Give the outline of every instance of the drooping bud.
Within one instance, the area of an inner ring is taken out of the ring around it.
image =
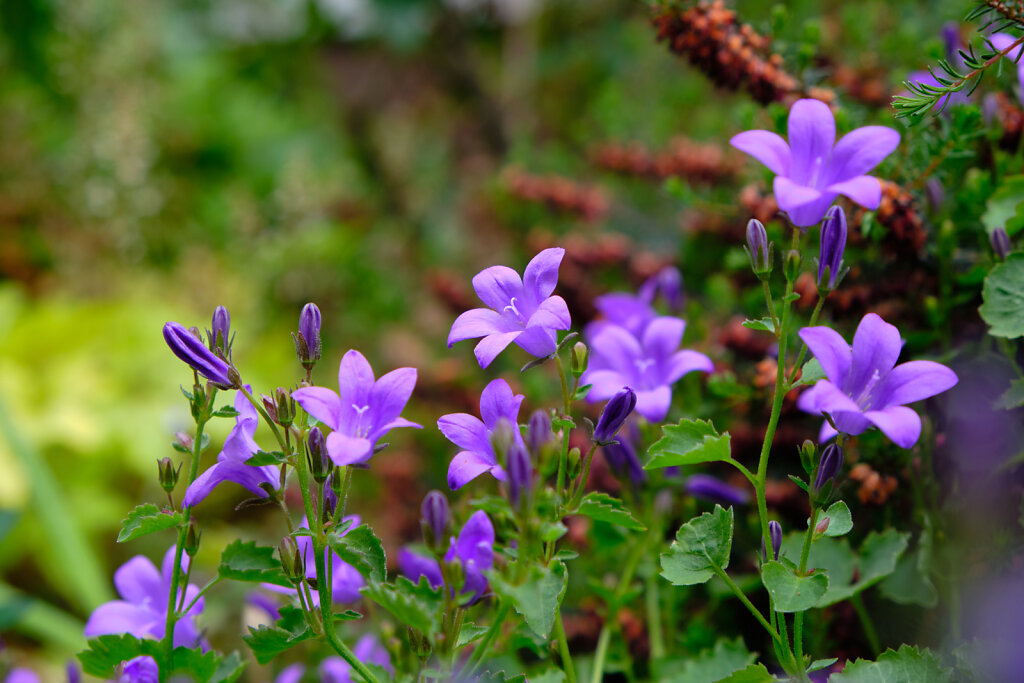
[[[1007,233],[1004,228],[996,228],[990,235],[990,240],[993,251],[997,258],[1004,262],[1011,250],[1011,244]]]
[[[170,458],[165,457],[157,461],[158,463],[158,469],[159,481],[162,488],[168,493],[174,490],[179,479],[180,467],[175,468]]]
[[[210,349],[219,355],[224,358],[228,358],[230,350],[230,315],[227,309],[223,306],[217,306],[212,314],[211,328],[208,332],[208,340]]]
[[[432,490],[424,498],[421,509],[422,522],[425,539],[428,545],[432,547],[439,547],[443,545],[447,530],[449,518],[449,505],[446,497],[441,491]]]
[[[766,278],[773,268],[772,243],[768,242],[767,232],[762,222],[756,219],[749,219],[746,231],[747,242],[744,246],[749,258],[753,272],[761,279]]]
[[[606,444],[602,448],[605,459],[609,466],[618,477],[626,476],[634,486],[642,485],[648,478],[640,462],[632,439],[620,435],[617,443]]]
[[[201,537],[201,532],[194,518],[190,518],[186,532],[185,541],[183,547],[185,552],[190,558],[194,558],[198,550]]]
[[[320,335],[321,323],[321,314],[317,306],[313,303],[307,303],[303,308],[300,314],[298,333],[293,335],[297,355],[300,363],[311,368],[321,356],[322,347]]]
[[[544,447],[553,440],[552,424],[550,416],[547,411],[539,409],[531,414],[528,424],[527,441],[530,451],[534,456],[539,458]]]
[[[314,479],[318,483],[322,483],[330,476],[333,464],[328,455],[326,445],[326,441],[322,431],[317,427],[313,427],[310,431],[307,437],[307,447],[310,466],[310,471]]]
[[[826,214],[821,229],[817,284],[820,289],[833,290],[842,275],[842,257],[845,249],[847,238],[847,223],[845,213],[840,206],[832,206]]]
[[[291,394],[287,389],[279,387],[275,391],[274,396],[274,400],[276,408],[276,414],[275,421],[282,426],[289,427],[292,423],[296,412],[295,401],[291,398]]]
[[[587,369],[589,354],[589,349],[583,341],[575,343],[571,349],[570,367],[572,374],[576,377],[580,377]]]
[[[844,457],[843,449],[835,443],[831,443],[825,449],[820,460],[812,492],[816,495],[820,492],[837,477],[841,470],[843,465]]]
[[[163,336],[171,351],[180,359],[217,386],[224,389],[236,388],[241,385],[237,377],[237,372],[232,369],[226,361],[218,357],[193,333],[177,322],[167,322],[163,328]]]
[[[533,477],[533,465],[527,449],[521,444],[517,442],[512,444],[506,456],[506,470],[508,478],[509,494],[513,507],[517,507],[521,499],[529,495],[532,489]]]
[[[777,561],[779,558],[782,540],[782,528],[779,522],[773,520],[768,523],[770,537],[774,559]]]
[[[279,546],[279,555],[283,571],[288,579],[297,585],[302,582],[305,577],[305,572],[303,560],[300,550],[294,538],[290,536],[286,536],[281,542]]]
[[[614,440],[615,435],[635,408],[636,404],[636,394],[630,387],[624,387],[608,401],[599,419],[594,431],[593,440],[599,444],[604,444]]]

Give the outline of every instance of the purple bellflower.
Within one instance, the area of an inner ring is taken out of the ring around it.
[[[1006,53],[1005,59],[1015,62],[1018,82],[1020,89],[1019,97],[1024,101],[1024,59],[1019,58],[1024,47],[1019,46]],[[996,33],[987,38],[995,50],[1000,52],[1009,48],[1012,44],[1018,40],[1018,37],[1005,33]]]
[[[283,668],[274,680],[274,683],[300,683],[305,671],[305,666],[300,663],[295,663]]]
[[[234,372],[227,362],[213,353],[202,341],[180,323],[174,322],[167,322],[163,328],[163,334],[165,341],[175,356],[187,364],[218,387],[227,389],[236,386],[232,376]]]
[[[157,663],[153,657],[147,656],[138,656],[124,663],[120,675],[117,680],[117,683],[159,683],[159,671]]]
[[[487,587],[487,580],[483,572],[491,569],[493,565],[495,534],[493,526],[487,514],[481,510],[472,515],[461,530],[457,539],[452,536],[450,546],[444,558],[445,562],[450,563],[457,560],[462,564],[464,579],[462,594],[472,593],[470,604],[474,603],[480,599]],[[444,584],[440,567],[434,558],[424,556],[403,547],[399,554],[398,561],[401,573],[414,582],[418,582],[421,576],[426,576],[432,587],[437,588]]]
[[[589,367],[580,380],[581,385],[592,385],[586,400],[593,402],[609,399],[625,387],[631,387],[636,394],[636,412],[652,422],[660,421],[667,415],[671,401],[671,385],[688,373],[696,370],[711,372],[714,366],[708,357],[696,351],[679,349],[685,329],[685,322],[678,318],[663,316],[650,321],[640,339],[633,335],[626,329],[616,325],[604,326],[590,341],[591,352]]]
[[[694,474],[686,480],[685,489],[692,496],[724,505],[740,505],[748,503],[750,499],[749,492],[745,489],[730,485],[711,475],[703,474]]]
[[[928,361],[912,361],[896,366],[903,344],[898,329],[872,312],[863,318],[856,331],[852,347],[834,330],[821,326],[802,329],[799,334],[819,362],[827,378],[819,381],[799,397],[797,406],[806,412],[816,414],[829,413],[840,431],[852,435],[860,434],[872,425],[876,426],[901,448],[910,448],[918,441],[921,429],[921,420],[917,413],[905,405],[944,392],[955,385],[959,379],[953,371],[939,363]],[[820,432],[820,441],[825,442],[837,433],[826,421]]]
[[[647,325],[659,316],[653,305],[659,291],[671,310],[678,311],[682,309],[684,298],[682,287],[682,276],[677,268],[668,266],[646,280],[637,293],[623,292],[615,292],[596,297],[593,302],[602,318],[589,323],[584,331],[587,338],[592,338],[607,325],[617,325],[628,330],[636,337],[642,337]]]
[[[162,639],[164,635],[175,551],[172,546],[164,556],[162,570],[158,570],[147,557],[136,556],[120,567],[114,574],[114,584],[122,599],[109,602],[97,607],[90,616],[83,631],[87,638],[111,634],[130,634],[138,638],[151,638]],[[202,611],[204,606],[203,598],[199,598],[188,612],[177,622],[174,632],[174,645],[193,648],[201,644],[201,636],[194,620]],[[199,595],[199,588],[190,583],[185,589],[184,601],[187,606]],[[190,559],[184,554],[181,559],[182,572],[186,572]]]
[[[522,446],[522,436],[517,424],[519,410],[525,396],[515,394],[504,379],[495,379],[486,386],[481,395],[480,409],[482,420],[465,413],[450,414],[441,417],[437,423],[439,429],[451,442],[463,449],[451,462],[447,477],[449,488],[455,490],[489,470],[499,481],[507,481],[506,473],[498,463],[491,437],[501,424],[511,424],[514,441]]]
[[[321,358],[322,344],[320,336],[321,324],[321,314],[319,308],[313,303],[307,303],[300,312],[298,334],[293,336],[297,354],[301,363],[306,364],[314,363]]]
[[[552,295],[557,283],[559,267],[565,252],[563,248],[549,248],[538,253],[526,267],[522,278],[512,269],[505,266],[494,266],[484,269],[473,278],[473,286],[478,296],[488,308],[472,309],[461,314],[452,325],[447,342],[449,348],[457,342],[482,337],[474,352],[481,368],[487,368],[497,355],[512,343],[538,358],[551,356],[557,349],[556,330],[569,330],[571,319],[566,302],[559,296]]]
[[[10,670],[4,680],[4,683],[41,683],[41,680],[35,672],[27,668],[19,667]]]
[[[881,198],[881,187],[877,179],[865,174],[897,148],[901,136],[894,130],[880,125],[857,128],[835,143],[835,119],[827,104],[814,99],[800,99],[793,104],[788,119],[789,143],[773,132],[762,130],[747,131],[734,136],[731,141],[732,146],[754,157],[775,173],[774,192],[779,206],[795,226],[806,227],[817,224],[838,195],[842,194],[868,209],[877,208]]]
[[[328,454],[336,466],[363,464],[374,455],[378,440],[394,427],[422,427],[399,416],[411,396],[417,377],[416,368],[399,368],[375,380],[371,366],[362,354],[350,349],[342,359],[339,371],[339,394],[323,387],[305,387],[292,392],[292,396],[306,412],[333,430],[326,438]]]
[[[220,484],[227,481],[238,483],[259,497],[268,497],[268,490],[278,490],[281,486],[279,469],[273,465],[255,466],[244,464],[260,449],[253,438],[259,422],[259,414],[240,390],[235,397],[234,406],[237,413],[235,426],[225,440],[223,448],[218,457],[218,462],[202,473],[188,488],[183,499],[183,506],[190,507],[196,505],[206,497]]]
[[[357,642],[353,649],[353,653],[360,662],[380,666],[390,674],[394,674],[394,668],[387,650],[373,634],[365,634]],[[353,683],[351,676],[351,666],[340,657],[332,656],[323,660],[319,668],[321,683]]]

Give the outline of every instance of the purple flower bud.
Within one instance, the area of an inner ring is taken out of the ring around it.
[[[116,683],[158,683],[159,679],[159,670],[157,662],[153,657],[147,656],[138,656],[124,663],[119,677]]]
[[[611,469],[619,476],[627,476],[634,485],[639,486],[646,482],[647,476],[640,462],[633,444],[630,440],[620,438],[618,443],[613,443],[602,446],[605,459]]]
[[[66,664],[65,670],[66,672],[67,683],[81,683],[81,672],[77,664],[74,660],[69,660]]]
[[[632,412],[636,405],[636,394],[630,387],[624,387],[609,400],[599,418],[593,437],[594,441],[599,444],[604,444],[614,439],[615,435]]]
[[[211,328],[208,332],[208,336],[209,346],[212,351],[220,350],[222,356],[226,357],[230,346],[230,315],[227,309],[223,306],[217,306],[212,316]]]
[[[302,554],[295,539],[291,536],[287,536],[280,542],[278,550],[282,568],[287,578],[295,584],[301,583],[305,578],[305,569]]]
[[[815,494],[821,491],[828,483],[833,481],[841,471],[843,465],[844,457],[843,449],[834,443],[830,443],[825,449],[820,460],[813,488]]]
[[[696,474],[689,477],[686,483],[686,490],[690,495],[716,503],[727,505],[745,504],[749,502],[750,495],[746,490],[727,484],[713,476],[704,474]]]
[[[674,312],[678,312],[682,310],[684,302],[683,283],[683,278],[677,267],[669,266],[662,269],[657,275],[658,285],[661,293],[670,309]]]
[[[220,388],[228,389],[238,386],[237,382],[232,379],[234,372],[227,362],[217,356],[194,335],[182,325],[176,322],[167,322],[163,328],[163,336],[174,355],[187,364],[214,384]]]
[[[765,275],[770,272],[772,268],[771,245],[768,241],[767,233],[763,224],[758,219],[749,219],[746,231],[747,243],[745,247],[754,273],[760,276]]]
[[[508,478],[509,494],[513,507],[517,506],[522,498],[530,493],[532,489],[533,471],[533,465],[529,454],[524,446],[518,442],[512,444],[508,451],[506,458],[506,470]]]
[[[940,209],[945,197],[944,189],[941,182],[935,178],[930,178],[925,185],[925,195],[932,212],[936,212]]]
[[[428,545],[439,546],[443,543],[448,526],[449,512],[449,506],[446,496],[438,490],[432,490],[427,494],[422,503],[421,512],[425,534],[427,538]]]
[[[1011,250],[1011,244],[1007,233],[1004,228],[996,228],[990,235],[990,239],[991,245],[996,256],[1000,260],[1005,260]]]
[[[307,444],[310,466],[310,470],[314,480],[318,483],[325,481],[330,475],[333,468],[333,463],[328,456],[325,437],[319,427],[313,427],[310,431],[307,438]]]
[[[302,364],[313,364],[320,358],[322,349],[320,336],[321,322],[321,314],[317,306],[313,303],[307,303],[303,308],[300,314],[298,333],[295,337],[296,352]]]
[[[960,26],[955,22],[950,21],[945,23],[942,28],[941,33],[945,45],[946,59],[956,66],[961,60],[958,53],[962,44],[960,32]]]
[[[553,436],[551,419],[547,411],[538,409],[531,414],[528,424],[527,439],[530,451],[535,457],[539,457],[541,452],[546,445],[551,442]]]
[[[782,540],[782,528],[779,522],[773,520],[768,523],[770,539],[772,547],[774,559],[778,561],[780,552]]]
[[[845,213],[840,206],[832,206],[826,214],[823,223],[821,233],[817,283],[819,288],[834,289],[842,268],[842,257],[845,249],[847,238],[847,223]]]

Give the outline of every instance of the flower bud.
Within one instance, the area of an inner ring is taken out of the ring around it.
[[[571,481],[575,479],[580,473],[582,469],[582,462],[580,449],[578,447],[574,447],[569,451],[567,461],[567,470],[568,480]]]
[[[508,477],[509,495],[513,507],[517,507],[521,499],[529,494],[532,489],[533,471],[533,465],[529,454],[524,446],[519,443],[513,443],[506,457],[506,472]]]
[[[635,408],[636,402],[636,394],[630,387],[624,387],[609,400],[599,418],[593,437],[594,441],[599,444],[604,444],[613,440],[615,435]]]
[[[320,359],[322,350],[320,334],[321,324],[321,314],[317,306],[313,303],[307,303],[301,310],[298,330],[297,334],[293,334],[297,355],[300,363],[311,368],[316,361]]]
[[[845,213],[841,207],[833,206],[827,212],[824,219],[821,232],[817,282],[819,289],[830,290],[834,289],[842,274],[842,257],[845,249],[847,238],[847,223]]]
[[[825,534],[829,527],[830,523],[830,519],[827,515],[817,522],[814,532],[815,537],[819,537]]]
[[[799,276],[802,263],[802,254],[797,250],[789,250],[786,255],[784,266],[784,274],[788,282],[794,282]]]
[[[309,432],[307,439],[307,447],[310,466],[310,471],[314,479],[318,484],[325,482],[331,472],[333,464],[328,455],[326,445],[326,441],[322,431],[317,427],[313,427]]]
[[[646,482],[647,476],[640,462],[632,440],[625,438],[620,438],[617,443],[605,444],[602,448],[605,459],[612,471],[619,477],[627,476],[631,483],[638,486]]]
[[[656,276],[660,292],[668,306],[673,312],[680,312],[684,304],[683,279],[679,269],[673,266],[667,266],[660,271]]]
[[[160,486],[169,494],[175,487],[179,478],[180,466],[175,468],[170,458],[165,457],[157,461],[158,463],[158,471]]]
[[[589,354],[589,349],[584,342],[576,342],[571,349],[570,367],[572,374],[576,377],[580,377],[587,369]]]
[[[941,209],[945,196],[945,192],[941,182],[935,178],[930,178],[925,185],[925,194],[929,207],[933,213],[937,213]]]
[[[279,546],[279,555],[283,571],[288,579],[297,585],[302,582],[305,577],[305,572],[303,559],[299,548],[294,538],[290,536],[286,536],[281,542]]]
[[[276,416],[275,421],[280,425],[287,428],[292,424],[296,410],[295,403],[287,389],[279,387],[275,391],[274,398],[276,409]]]
[[[814,468],[814,458],[817,452],[817,445],[811,440],[805,440],[799,449],[799,453],[802,466],[804,470],[808,475],[812,473]]]
[[[553,440],[552,424],[550,416],[547,411],[538,409],[531,414],[528,424],[527,441],[530,451],[535,457],[539,458],[543,448]]]
[[[844,458],[843,448],[834,443],[830,443],[825,449],[819,462],[818,471],[814,482],[813,493],[816,495],[828,484],[834,481],[842,469]]]
[[[772,244],[768,242],[767,232],[762,222],[756,219],[750,219],[746,228],[747,243],[744,247],[748,255],[753,272],[760,278],[767,277],[773,267]]]
[[[779,522],[773,520],[768,523],[770,537],[774,559],[777,561],[779,558],[782,540],[782,528]]]
[[[990,235],[990,240],[993,251],[999,260],[1004,262],[1011,250],[1011,244],[1007,233],[1004,228],[996,228]]]
[[[421,508],[422,523],[425,539],[429,546],[437,548],[443,544],[447,531],[449,516],[449,505],[446,497],[441,491],[431,490],[424,499]]]
[[[241,385],[235,381],[237,373],[232,374],[232,369],[226,361],[218,357],[193,333],[177,322],[167,322],[163,328],[163,337],[174,355],[205,377],[216,386],[225,389],[236,388]]]
[[[208,336],[209,348],[223,358],[228,358],[230,349],[230,316],[228,310],[223,306],[217,306],[212,316],[211,328],[208,332]]]
[[[330,489],[336,498],[340,498],[343,492],[344,482],[344,474],[343,467],[339,466],[335,466],[330,476],[328,483]]]
[[[201,532],[194,518],[190,518],[187,528],[183,549],[190,558],[194,558],[198,550],[201,537]]]

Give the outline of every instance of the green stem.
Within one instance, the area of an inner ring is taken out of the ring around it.
[[[605,662],[612,632],[616,622],[621,600],[628,589],[639,562],[642,557],[651,533],[650,528],[647,533],[638,540],[627,559],[622,573],[600,633],[595,656],[591,679],[591,683],[601,683]]]
[[[645,579],[646,589],[645,602],[650,649],[650,659],[655,660],[664,658],[666,650],[662,630],[660,587],[659,574],[652,561],[650,561]]]
[[[787,388],[791,388],[795,382],[797,374],[802,366],[807,350],[806,344],[802,344],[801,349],[799,353],[791,375],[787,384]],[[807,327],[812,327],[816,325],[819,316],[828,295],[827,291],[824,296],[819,293],[818,299],[809,321]]]
[[[767,278],[762,281],[764,294],[770,317],[772,321],[775,332],[777,336],[780,332],[780,322],[777,316],[772,298],[771,290]]]
[[[568,426],[563,426],[563,441],[558,463],[556,490],[559,496],[562,496],[565,483],[569,445],[570,429]],[[560,355],[555,358],[562,389],[563,401],[563,416],[570,419],[571,404],[564,367]]]
[[[855,594],[850,600],[858,616],[870,647],[875,655],[882,652],[876,630],[859,594]]]
[[[565,630],[560,609],[556,611],[555,627],[559,643],[559,649],[566,678],[566,683],[576,683],[577,680]]]
[[[779,633],[768,622],[758,609],[754,606],[743,592],[728,575],[724,570],[715,565],[712,567],[715,572],[726,584],[775,641],[781,641]]]
[[[467,676],[471,676],[484,660],[491,645],[496,638],[510,609],[509,603],[502,603],[497,612],[488,630],[485,634],[479,645],[475,648],[468,664]]]
[[[820,509],[812,503],[811,515],[807,531],[806,531],[799,564],[798,567],[798,572],[801,576],[805,573],[812,541]],[[802,634],[804,612],[797,612],[794,618],[794,652],[797,662],[803,665],[803,638]]]

